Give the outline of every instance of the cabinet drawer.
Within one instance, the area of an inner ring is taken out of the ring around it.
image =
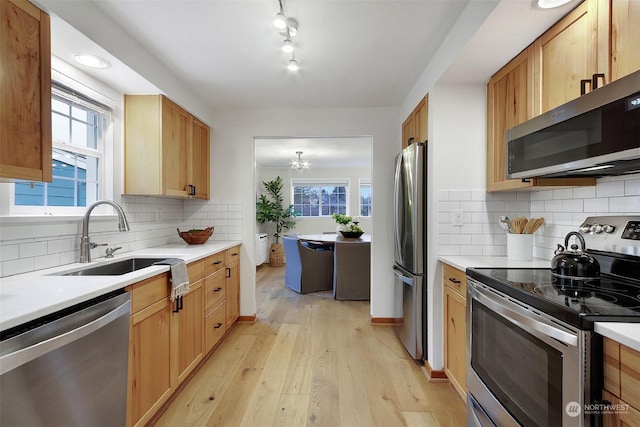
[[[127,290],[131,292],[131,314],[135,313],[144,308],[163,299],[169,297],[168,273],[164,273],[159,275],[149,278],[129,286]]]
[[[640,408],[640,352],[620,344],[620,398],[636,408]]]
[[[206,294],[205,299],[205,313],[206,313],[225,299],[225,270],[223,269],[217,271],[205,279],[205,290]]]
[[[204,260],[198,260],[187,265],[188,276],[191,283],[194,283],[200,280],[204,277]]]
[[[225,319],[225,307],[224,303],[220,303],[209,315],[205,316],[205,344],[207,353],[217,344],[224,335],[226,330]]]
[[[226,262],[227,266],[233,262],[238,262],[240,257],[239,251],[240,247],[241,246],[237,246],[226,250]]]
[[[444,264],[444,278],[443,278],[445,286],[453,289],[464,297],[466,298],[466,273],[458,269],[447,264]]]
[[[209,256],[204,259],[205,276],[207,276],[218,270],[222,269],[225,265],[225,256],[226,256],[225,252],[220,252]]]

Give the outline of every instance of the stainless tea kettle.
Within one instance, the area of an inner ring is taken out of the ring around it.
[[[552,275],[565,278],[580,279],[591,279],[600,277],[600,266],[598,261],[592,256],[585,252],[586,248],[585,240],[581,234],[577,232],[569,232],[565,238],[565,246],[558,244],[557,248],[554,252],[555,255],[551,262],[551,269]],[[575,236],[581,245],[580,249],[575,243],[569,248],[569,238]]]

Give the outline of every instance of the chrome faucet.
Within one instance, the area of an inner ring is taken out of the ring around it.
[[[113,207],[117,212],[119,221],[118,226],[120,232],[129,231],[130,229],[126,216],[123,210],[119,205],[112,201],[104,200],[99,200],[88,207],[83,219],[80,253],[80,263],[87,263],[91,261],[90,249],[98,245],[91,242],[89,236],[89,218],[92,211],[95,207],[101,204],[107,204]]]

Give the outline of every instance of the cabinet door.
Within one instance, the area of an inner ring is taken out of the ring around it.
[[[445,287],[445,305],[445,372],[457,392],[465,399],[466,393],[466,299],[448,287]]]
[[[530,60],[531,50],[527,49],[511,61],[491,78],[487,86],[487,191],[509,190],[532,186],[530,182],[524,182],[518,179],[509,181],[506,177],[507,169],[506,141],[505,136],[508,129],[521,123],[532,117],[533,112],[532,95],[532,69]]]
[[[226,323],[228,329],[239,317],[239,287],[240,283],[239,276],[239,262],[235,262],[227,266],[226,270],[227,274],[225,285],[225,289]]]
[[[615,80],[640,69],[640,2],[636,0],[614,0],[610,2],[611,8],[611,80]]]
[[[177,335],[173,340],[174,348],[177,352],[177,376],[178,384],[183,382],[185,378],[189,375],[202,359],[204,356],[204,292],[203,281],[199,281],[191,287],[189,294],[185,295],[182,302],[182,309],[176,313],[172,313],[172,322],[176,322],[177,326],[174,326],[174,331]]]
[[[406,148],[409,144],[410,138],[415,138],[415,124],[413,114],[410,114],[407,118],[402,125],[402,148]]]
[[[414,120],[415,137],[417,141],[422,142],[428,140],[428,95],[426,95],[416,107],[413,114]]]
[[[187,159],[191,120],[191,116],[184,110],[174,103],[163,97],[162,106],[162,172],[163,194],[175,196],[187,196],[188,174],[188,163]]]
[[[191,140],[189,156],[190,167],[189,168],[189,183],[195,186],[195,198],[209,200],[210,172],[210,134],[208,126],[194,118],[192,121]]]
[[[169,397],[172,392],[170,369],[171,365],[171,309],[169,300],[165,298],[132,315],[131,319],[129,361],[129,386],[127,412],[128,426],[145,425],[154,414]]]
[[[591,79],[594,74],[600,72],[604,73],[608,70],[598,70],[598,0],[586,0],[546,32],[534,43],[537,75],[536,82],[536,114],[541,114],[580,96],[580,80],[585,79]]]
[[[51,98],[51,78],[50,23],[49,16],[27,1],[1,0],[0,5],[0,178],[22,179],[52,182]]]

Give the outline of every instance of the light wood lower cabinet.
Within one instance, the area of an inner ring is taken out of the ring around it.
[[[169,300],[170,290],[169,273],[164,273],[131,285],[127,289],[131,294],[131,307],[127,419],[127,426],[142,426],[147,424],[176,390],[200,364],[206,356],[220,341],[239,316],[239,245],[188,264],[187,269],[191,285],[189,293],[183,297],[181,307]]]
[[[444,284],[444,338],[445,360],[444,371],[454,388],[466,403],[466,273],[444,263],[444,272],[443,276]]]
[[[615,405],[613,409],[603,416],[604,427],[625,427],[640,426],[640,352],[634,350],[608,338],[604,338],[604,382],[603,399]]]

